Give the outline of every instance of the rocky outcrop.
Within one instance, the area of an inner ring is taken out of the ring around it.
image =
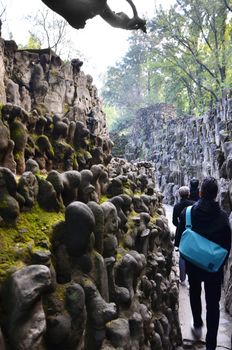
[[[231,130],[232,112],[232,100],[226,100],[216,109],[210,111],[202,117],[186,116],[177,117],[173,108],[165,105],[156,105],[139,110],[134,124],[132,136],[129,140],[126,155],[128,159],[146,159],[154,162],[159,186],[161,190],[169,193],[171,204],[174,200],[172,192],[174,185],[188,185],[191,178],[194,177],[201,179],[208,175],[214,176],[218,179],[222,178],[229,182],[232,179],[230,165],[232,128]]]
[[[162,202],[163,195],[155,189],[154,169],[148,161],[133,164],[121,159],[111,159],[112,142],[109,137],[101,104],[91,77],[81,71],[82,62],[77,59],[65,64],[50,50],[18,50],[14,42],[1,40],[2,64],[0,54],[0,89],[3,88],[0,121],[0,330],[0,348],[10,350],[71,350],[84,349],[88,350],[105,349],[146,350],[150,349],[171,350],[181,344],[181,335],[178,317],[178,280],[172,258],[173,246]]]
[[[74,59],[69,63],[65,63],[50,50],[17,50],[17,45],[12,41],[5,41],[0,38],[2,63],[0,59],[0,89],[1,101],[0,140],[0,166],[7,167],[18,174],[22,174],[25,170],[25,164],[28,159],[36,159],[40,169],[46,172],[52,169],[65,170],[88,168],[92,165],[101,163],[105,165],[110,161],[112,144],[109,138],[106,124],[105,115],[102,111],[102,103],[98,97],[96,88],[90,75],[85,75],[81,68],[83,63],[78,59]]]

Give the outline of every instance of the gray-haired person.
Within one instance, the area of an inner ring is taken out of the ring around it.
[[[189,187],[185,186],[183,186],[179,188],[178,193],[179,191],[180,201],[176,204],[175,205],[173,211],[173,216],[172,221],[175,226],[178,227],[179,222],[180,218],[180,215],[183,209],[194,204],[194,201],[189,200],[190,191]],[[185,261],[180,255],[179,260],[179,267],[180,281],[181,285],[186,286],[187,286],[186,279]],[[177,248],[176,239],[176,235],[175,238],[175,245]]]

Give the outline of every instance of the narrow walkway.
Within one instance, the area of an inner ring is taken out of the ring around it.
[[[179,317],[180,321],[183,340],[184,349],[196,350],[197,349],[205,349],[204,343],[205,337],[206,329],[204,326],[202,341],[198,342],[194,341],[191,331],[191,322],[192,318],[189,300],[189,292],[188,288],[180,285],[179,290]],[[231,349],[231,345],[232,319],[224,310],[224,299],[222,294],[221,304],[220,323],[219,328],[218,339],[218,343],[217,350]],[[172,215],[173,207],[169,205],[165,205],[166,215],[168,219],[171,232],[175,233],[175,227],[172,223]],[[202,300],[203,310],[205,311],[204,293],[202,293]],[[177,266],[178,268],[178,256],[175,256]],[[205,323],[205,313],[203,313],[203,319]]]

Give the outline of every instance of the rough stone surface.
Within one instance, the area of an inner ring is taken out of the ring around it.
[[[6,327],[6,333],[8,334],[10,342],[13,348],[17,350],[22,350],[37,349],[40,344],[41,344],[43,335],[46,329],[46,325],[45,314],[42,305],[42,295],[47,292],[51,284],[51,275],[49,270],[46,266],[40,265],[31,265],[20,270],[14,273],[6,285],[3,294],[7,296],[4,307],[6,315],[5,317]]]
[[[12,41],[4,41],[4,68],[0,73],[6,94],[1,111],[0,126],[0,254],[0,303],[1,345],[6,344],[7,350],[85,350],[108,349],[147,350],[153,348],[164,350],[181,345],[181,336],[178,317],[178,295],[176,271],[172,261],[173,246],[164,213],[161,193],[155,189],[155,176],[153,164],[146,162],[131,163],[123,159],[111,159],[112,142],[109,138],[102,105],[91,77],[83,73],[80,62],[76,59],[66,64],[50,50],[17,50],[17,45]]]

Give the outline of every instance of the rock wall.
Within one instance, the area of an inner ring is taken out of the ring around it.
[[[0,350],[92,350],[103,349],[146,350],[150,349],[169,350],[177,348],[182,343],[178,314],[178,279],[172,257],[173,246],[162,202],[163,195],[155,189],[154,170],[150,162],[130,163],[122,159],[111,159],[112,142],[109,138],[104,115],[91,77],[80,71],[82,63],[77,59],[65,64],[49,50],[18,51],[15,42],[1,40],[0,71],[1,106],[0,111],[0,311]]]
[[[64,170],[89,168],[92,164],[108,164],[111,158],[112,141],[110,141],[106,124],[105,115],[102,111],[102,103],[97,95],[97,90],[92,81],[92,77],[83,73],[80,69],[83,63],[77,59],[73,59],[70,63],[65,63],[50,50],[17,50],[17,45],[12,41],[6,41],[0,39],[1,48],[0,63],[0,80],[1,112],[2,117],[0,123],[0,166],[8,166],[14,173],[21,174],[25,171],[25,162],[29,159],[34,159],[38,162],[40,170],[49,171],[54,168]]]
[[[187,116],[176,117],[174,109],[164,104],[151,106],[138,111],[127,149],[126,157],[129,159],[142,159],[153,161],[156,167],[156,171],[158,184],[162,192],[166,190],[168,203],[173,204],[175,199],[171,189],[176,189],[175,185],[188,185],[191,178],[194,177],[201,179],[210,174],[223,182],[228,184],[232,177],[231,164],[232,136],[232,100],[225,100],[218,108],[213,110],[201,117]]]

